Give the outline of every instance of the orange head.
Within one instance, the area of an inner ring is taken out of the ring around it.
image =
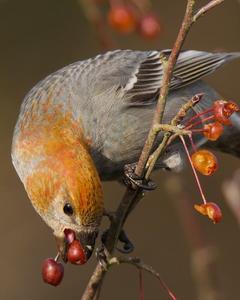
[[[76,234],[83,246],[92,251],[103,212],[103,198],[101,182],[89,152],[88,146],[82,130],[78,123],[74,121],[70,113],[62,113],[60,109],[56,108],[40,116],[29,116],[25,114],[24,118],[20,119],[17,125],[15,132],[12,151],[13,163],[24,185],[30,199],[35,209],[47,224],[52,228],[57,239],[60,252],[65,256],[64,229],[72,229]]]

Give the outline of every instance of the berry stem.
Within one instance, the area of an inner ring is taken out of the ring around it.
[[[213,108],[210,108],[206,110],[201,112],[201,113],[196,114],[196,115],[191,118],[186,120],[186,122],[185,126],[191,125],[190,124],[191,122],[203,115],[213,111]]]
[[[197,151],[196,146],[193,140],[192,135],[193,134],[190,134],[188,135],[190,140],[193,151],[196,152]]]
[[[54,259],[56,262],[57,260],[58,262],[60,255],[59,251]]]
[[[139,300],[144,300],[144,293],[143,282],[142,271],[139,267],[139,292],[140,292],[139,296],[140,296]]]
[[[191,124],[186,127],[185,128],[185,129],[189,129],[200,124],[204,124],[202,123],[213,119],[214,118],[216,117],[213,115],[212,115],[208,117],[204,119],[203,119]]]
[[[184,148],[186,152],[191,166],[194,174],[195,180],[196,178],[197,185],[199,190],[204,204],[208,203],[207,202],[201,186],[200,181],[197,174],[191,159],[191,157],[188,150],[185,140],[184,140],[183,136],[179,135],[180,138],[183,144]]]
[[[192,129],[191,132],[194,133],[202,133],[206,131],[205,129],[201,128],[197,129]]]

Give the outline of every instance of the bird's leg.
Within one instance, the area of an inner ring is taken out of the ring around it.
[[[123,246],[122,248],[116,247],[117,250],[122,253],[126,254],[130,253],[134,250],[134,246],[133,244],[127,236],[127,235],[123,229],[120,232],[118,239],[122,244],[123,242]],[[104,246],[107,238],[108,230],[104,231],[101,237],[101,241],[102,241],[103,248],[105,248]]]
[[[134,248],[134,244],[130,241],[126,234],[124,230],[121,230],[120,235],[119,233],[119,238],[118,238],[121,243],[123,243],[123,248],[117,248],[119,247],[115,248],[120,252],[126,254],[133,252]]]
[[[135,174],[136,163],[132,163],[124,166],[124,175],[123,182],[124,184],[133,188],[136,186],[141,188],[145,190],[152,190],[156,189],[157,186],[156,185],[152,180],[145,180],[145,179],[140,177]]]
[[[121,248],[116,248],[119,252],[124,253],[130,253],[134,250],[134,246],[132,242],[131,242],[127,236],[127,235],[123,229],[120,232],[118,239],[122,244],[123,242],[123,247]],[[110,212],[105,210],[104,212],[104,216],[106,216],[109,218],[110,222],[112,222],[115,216],[115,214],[114,212]],[[105,230],[102,234],[101,239],[103,247],[104,247],[105,243],[107,238],[108,230]]]
[[[101,247],[96,249],[96,256],[100,264],[104,270],[107,270],[108,266],[109,259],[110,255],[106,247],[105,248],[105,243],[107,238],[108,230],[104,231],[101,237],[102,244]],[[122,253],[127,254],[131,253],[134,249],[134,245],[133,244],[129,239],[126,234],[124,230],[121,230],[121,231],[118,238],[121,243],[123,243],[123,248],[116,247],[117,250]]]

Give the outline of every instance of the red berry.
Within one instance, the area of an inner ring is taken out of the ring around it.
[[[192,162],[196,170],[197,170],[202,174],[208,176],[213,174],[216,170],[218,165],[216,157],[213,153],[207,150],[203,149],[201,150],[199,150],[192,154],[191,158],[192,160]]]
[[[238,111],[240,110],[237,104],[233,102],[228,102],[224,100],[219,100],[215,101],[213,106],[214,112],[215,117],[217,121],[225,125],[231,125],[231,120],[230,122],[229,118],[233,113]]]
[[[115,6],[109,11],[108,16],[108,21],[110,25],[111,26],[116,30],[122,33],[130,33],[134,31],[136,26],[136,22],[135,17],[132,11],[129,7],[122,5],[118,5],[116,6]]]
[[[75,232],[73,230],[69,229],[66,229],[64,230],[65,238],[68,244],[71,244],[76,238]]]
[[[220,222],[222,218],[222,214],[221,210],[217,204],[213,202],[209,202],[204,204],[198,205],[194,205],[194,208],[199,212],[204,215],[206,215],[215,223],[213,224],[218,223]]]
[[[240,108],[235,102],[231,101],[227,101],[227,103],[225,103],[224,109],[225,115],[229,117],[235,112],[239,112],[240,110]]]
[[[51,285],[55,286],[59,285],[62,280],[64,273],[64,268],[62,264],[58,262],[51,258],[50,258],[43,260],[42,269],[42,275],[43,281]]]
[[[222,135],[224,129],[222,124],[218,122],[214,122],[216,123],[212,123],[204,125],[204,129],[203,133],[204,135],[208,140],[215,141]]]
[[[139,25],[139,29],[140,33],[144,38],[148,38],[151,39],[155,38],[160,34],[161,28],[160,23],[156,16],[153,14],[149,14],[144,16],[140,19]]]
[[[69,245],[67,253],[67,257],[68,261],[74,264],[80,265],[86,263],[87,259],[83,249],[79,241],[77,240],[75,240]]]

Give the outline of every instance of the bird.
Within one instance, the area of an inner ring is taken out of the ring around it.
[[[64,234],[66,228],[74,230],[84,250],[91,256],[104,211],[102,181],[118,180],[124,175],[124,166],[137,162],[150,128],[158,97],[161,89],[163,74],[162,57],[168,58],[172,49],[157,51],[116,50],[100,54],[93,58],[75,62],[51,74],[34,86],[26,96],[23,101],[14,131],[11,151],[13,164],[36,211],[53,231],[60,253],[66,256],[66,245]],[[218,92],[201,79],[212,73],[224,64],[240,57],[240,52],[224,53],[189,50],[182,50],[179,55],[173,72],[162,123],[168,123],[175,115],[181,106],[195,95],[202,93],[202,100],[187,114],[191,116],[200,113],[220,98]],[[234,113],[231,118],[233,126],[227,128],[220,139],[208,146],[240,157],[240,117],[238,113]],[[156,165],[156,169],[179,171],[183,168],[186,156],[178,140],[168,146]],[[200,135],[195,141],[198,146],[209,143]],[[163,134],[159,134],[156,145],[161,141]]]

